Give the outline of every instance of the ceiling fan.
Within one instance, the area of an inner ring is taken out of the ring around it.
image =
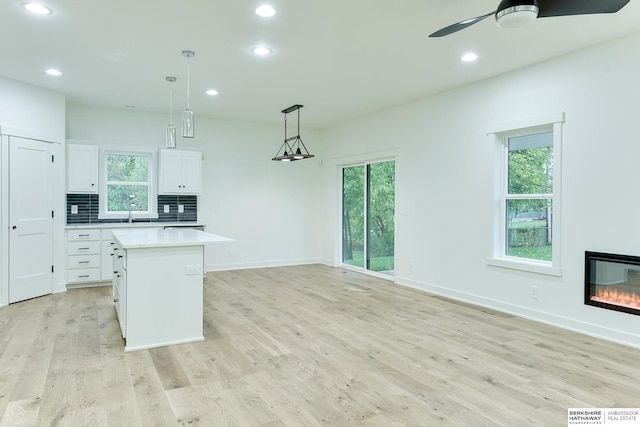
[[[494,14],[498,26],[506,28],[514,28],[526,25],[537,18],[590,14],[611,13],[617,12],[631,0],[501,0],[496,11],[472,18],[450,25],[433,33],[428,37],[441,37],[454,33],[470,26]]]

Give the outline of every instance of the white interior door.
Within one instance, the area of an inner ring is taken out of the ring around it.
[[[9,143],[9,301],[11,303],[51,293],[53,289],[53,276],[52,272],[53,260],[53,177],[52,148],[50,143],[10,136]]]

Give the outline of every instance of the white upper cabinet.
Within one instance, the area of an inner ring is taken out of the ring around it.
[[[159,194],[187,194],[196,195],[200,194],[202,178],[202,152],[171,150],[162,150],[159,171]]]
[[[67,144],[67,193],[98,194],[98,147],[90,145],[71,144]]]

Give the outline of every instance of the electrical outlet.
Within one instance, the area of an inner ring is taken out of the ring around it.
[[[539,290],[537,286],[531,286],[530,289],[530,298],[536,300],[540,299],[539,298]]]
[[[164,213],[169,213],[170,211],[170,205],[165,205],[163,206],[164,210]]]
[[[186,275],[195,275],[202,274],[202,270],[200,265],[187,265],[185,268]]]
[[[178,213],[184,213],[184,205],[178,205]]]

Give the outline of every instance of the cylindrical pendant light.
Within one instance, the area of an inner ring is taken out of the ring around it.
[[[172,84],[177,80],[176,77],[171,76],[167,76],[165,80],[169,82],[169,113],[170,111],[169,118],[169,123],[166,129],[166,144],[167,148],[176,148],[176,129],[173,124],[172,115]]]
[[[182,136],[185,138],[194,138],[194,115],[190,108],[190,60],[195,54],[195,52],[189,50],[185,50],[181,52],[183,56],[187,57],[188,64],[187,71],[187,105],[186,109],[182,113]]]

